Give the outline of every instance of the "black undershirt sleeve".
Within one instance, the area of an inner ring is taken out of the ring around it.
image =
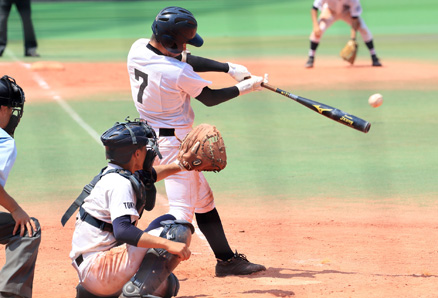
[[[239,89],[235,86],[231,86],[233,87],[229,87],[220,89],[210,89],[209,87],[205,87],[202,91],[199,96],[196,97],[197,101],[198,100],[205,105],[209,107],[214,106],[229,100],[238,96],[239,96]]]
[[[117,218],[113,220],[112,224],[113,226],[113,230],[115,238],[118,242],[125,243],[135,246],[137,246],[139,240],[143,233],[143,231],[135,226],[131,222],[131,215],[125,215]]]
[[[195,56],[188,54],[186,59],[188,64],[192,66],[195,72],[206,72],[210,71],[215,72],[223,72],[227,73],[229,71],[229,67],[228,63],[223,63],[213,60],[206,58]]]

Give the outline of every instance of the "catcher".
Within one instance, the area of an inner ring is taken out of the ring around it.
[[[357,31],[359,31],[364,42],[369,50],[373,66],[377,67],[382,66],[377,56],[374,48],[373,37],[364,20],[361,18],[362,8],[359,0],[314,0],[313,6],[311,10],[311,16],[313,25],[313,29],[310,38],[310,43],[309,56],[305,66],[307,68],[312,68],[314,65],[315,53],[319,45],[320,40],[325,31],[335,22],[339,20],[342,20],[351,26],[351,39],[340,53],[340,56],[351,64],[354,63],[357,53],[358,48],[356,40]],[[318,10],[322,11],[321,12],[318,18]]]
[[[191,253],[189,248],[193,227],[188,221],[178,220],[170,214],[162,215],[151,222],[145,232],[135,227],[144,210],[150,211],[154,208],[156,191],[154,183],[172,174],[185,170],[221,171],[226,165],[225,147],[219,132],[212,126],[203,124],[197,134],[188,135],[185,139],[181,154],[177,162],[166,165],[152,167],[155,157],[161,157],[157,144],[157,139],[154,131],[145,121],[137,120],[127,122],[117,123],[101,135],[109,163],[87,186],[67,211],[60,222],[64,225],[74,212],[79,208],[74,231],[70,256],[73,266],[77,271],[80,282],[77,288],[77,298],[104,297],[170,297],[177,295],[179,287],[178,279],[172,272],[180,262],[189,259]],[[197,144],[195,150],[193,144]]]

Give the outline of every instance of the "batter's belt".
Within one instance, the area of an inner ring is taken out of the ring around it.
[[[173,128],[159,128],[159,136],[162,137],[168,137],[175,136],[175,129]]]

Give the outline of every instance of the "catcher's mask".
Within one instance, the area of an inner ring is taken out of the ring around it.
[[[189,44],[198,47],[203,46],[203,40],[199,34],[197,34],[197,22],[192,13],[184,8],[173,6],[165,8],[158,13],[152,25],[152,30],[158,42],[162,44],[164,48],[170,52],[176,54],[180,54],[183,50],[183,44]]]
[[[25,97],[24,93],[22,89],[16,82],[14,78],[4,75],[0,80],[0,105],[5,106],[11,107],[13,109],[12,114],[8,123],[4,130],[12,137],[14,136],[14,132],[19,123],[22,116],[24,107]]]
[[[102,134],[101,139],[106,151],[106,158],[111,162],[115,162],[119,164],[125,164],[129,162],[133,153],[138,149],[144,146],[147,148],[147,153],[145,163],[151,166],[157,154],[161,160],[162,157],[158,149],[156,134],[152,127],[148,125],[146,121],[139,119],[134,119],[134,121],[129,121],[127,117],[123,123],[115,122],[114,126]]]

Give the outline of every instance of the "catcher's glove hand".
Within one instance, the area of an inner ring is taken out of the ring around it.
[[[340,55],[344,60],[348,61],[351,65],[354,63],[357,53],[358,49],[358,45],[356,41],[352,39],[348,41],[344,48],[340,51]]]
[[[225,168],[227,161],[225,146],[222,136],[215,126],[208,124],[200,124],[187,134],[180,146],[180,150],[177,157],[178,162],[180,166],[189,171],[193,170],[200,171],[211,171],[218,172]]]

